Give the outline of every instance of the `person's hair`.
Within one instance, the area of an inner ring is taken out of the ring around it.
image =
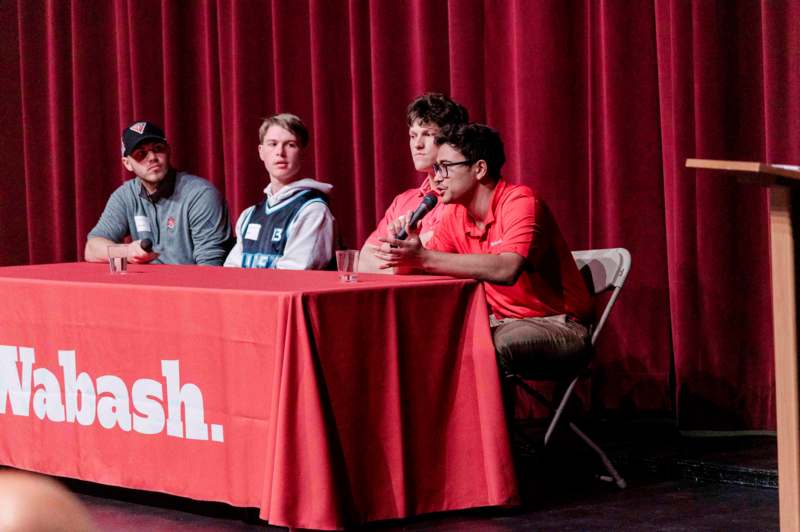
[[[425,93],[414,100],[410,103],[407,109],[407,123],[410,128],[413,125],[418,121],[424,124],[431,124],[436,125],[442,128],[446,126],[466,123],[468,120],[468,112],[465,107],[457,103],[450,98],[440,93]]]
[[[475,162],[482,160],[486,162],[488,170],[487,175],[494,180],[500,179],[500,171],[506,160],[502,138],[497,131],[484,124],[472,123],[445,127],[435,139],[436,145],[448,144],[457,150],[468,160]]]
[[[280,113],[264,119],[259,129],[259,143],[263,143],[264,138],[268,130],[271,126],[276,125],[281,127],[295,135],[301,147],[304,148],[309,144],[309,134],[308,130],[302,121],[298,116],[288,113]]]

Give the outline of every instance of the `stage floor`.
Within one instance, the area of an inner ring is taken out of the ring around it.
[[[563,492],[558,496],[527,502],[523,508],[513,511],[486,510],[434,515],[405,521],[370,526],[362,529],[380,531],[422,530],[431,531],[598,530],[693,530],[778,530],[778,508],[777,491],[773,489],[686,480],[655,482],[631,482],[626,490],[578,490],[568,496]],[[245,513],[205,509],[155,506],[85,495],[80,495],[101,531],[225,531],[288,530],[247,521]]]
[[[589,429],[605,433],[600,440],[628,482],[628,489],[622,490],[595,478],[603,469],[570,438],[562,435],[554,441],[556,448],[543,454],[522,446],[516,447],[523,505],[515,509],[484,509],[424,516],[399,522],[378,523],[361,529],[380,531],[419,530],[433,531],[468,530],[714,530],[778,530],[778,501],[775,447],[775,438],[768,436],[738,436],[680,435],[666,424],[639,424],[611,430]],[[257,511],[128,490],[114,489],[87,483],[68,482],[88,507],[100,530],[194,531],[199,530],[286,530],[259,522]]]

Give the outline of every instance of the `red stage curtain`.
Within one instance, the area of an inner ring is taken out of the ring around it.
[[[573,248],[625,246],[634,254],[633,271],[603,338],[593,392],[598,406],[622,413],[675,412],[683,428],[774,428],[773,379],[766,201],[764,191],[684,169],[687,156],[800,163],[800,4],[791,1],[662,1],[652,2],[457,0],[358,1],[152,0],[11,0],[0,3],[0,57],[3,181],[0,198],[0,265],[76,260],[110,192],[126,178],[119,162],[119,130],[134,119],[151,119],[165,126],[179,166],[209,178],[227,195],[233,217],[258,199],[267,179],[256,152],[259,119],[275,112],[291,111],[306,119],[313,133],[307,173],[335,185],[334,208],[348,245],[359,246],[394,195],[420,181],[408,156],[404,110],[411,98],[428,90],[446,91],[503,134],[509,157],[504,174],[510,181],[533,185],[550,204]]]

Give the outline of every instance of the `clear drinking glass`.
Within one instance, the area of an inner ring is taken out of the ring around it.
[[[128,256],[128,245],[124,244],[116,244],[107,246],[110,272],[113,274],[123,274],[127,272]]]
[[[357,277],[359,254],[359,250],[336,250],[336,260],[340,281],[345,282],[357,282]]]

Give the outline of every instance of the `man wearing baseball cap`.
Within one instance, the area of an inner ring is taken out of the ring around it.
[[[170,161],[170,147],[162,129],[149,121],[137,121],[122,131],[122,165],[136,177],[127,181],[112,193],[98,222],[88,235],[84,257],[89,262],[107,261],[107,247],[130,236],[128,256],[130,263],[196,264],[221,265],[232,242],[227,208],[224,200],[214,186],[207,180],[172,168]]]

